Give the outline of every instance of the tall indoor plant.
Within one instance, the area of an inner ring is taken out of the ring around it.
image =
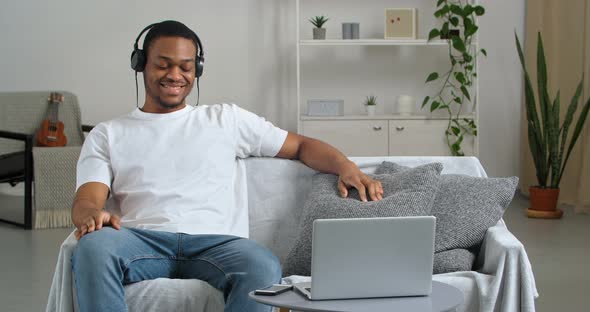
[[[478,29],[476,17],[484,15],[485,11],[484,7],[480,5],[471,5],[469,0],[437,0],[437,9],[434,13],[434,17],[441,20],[442,24],[441,28],[435,28],[430,31],[428,40],[439,38],[448,41],[450,66],[449,70],[441,75],[437,72],[430,73],[426,79],[426,83],[442,78],[443,82],[438,92],[434,95],[425,97],[422,104],[422,108],[429,105],[430,111],[443,110],[448,114],[448,123],[445,132],[446,142],[453,156],[463,156],[464,154],[461,144],[467,136],[477,136],[477,126],[474,119],[460,118],[464,105],[472,104],[475,109],[476,102],[471,91],[477,77],[476,67],[478,54],[488,55],[485,49],[478,50],[476,45],[472,44]]]
[[[574,95],[569,105],[562,124],[560,126],[560,94],[558,90],[555,99],[551,101],[548,88],[547,67],[541,33],[538,33],[537,54],[537,81],[538,105],[536,101],[530,77],[527,71],[522,47],[517,35],[515,34],[517,48],[521,64],[524,72],[525,88],[525,102],[529,145],[536,171],[538,185],[530,187],[530,193],[531,207],[528,211],[529,217],[557,218],[561,217],[562,211],[556,208],[559,194],[559,185],[569,158],[576,142],[582,131],[590,108],[590,99],[586,101],[579,115],[568,144],[568,136],[583,88],[583,76],[577,87]],[[540,114],[536,111],[539,106]]]

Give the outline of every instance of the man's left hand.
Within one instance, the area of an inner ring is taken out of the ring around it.
[[[371,200],[375,201],[377,200],[381,200],[383,195],[383,188],[380,182],[371,178],[362,172],[354,163],[350,163],[339,173],[338,188],[342,197],[347,197],[349,188],[353,187],[358,190],[360,197],[363,202],[367,202],[367,192],[370,196]]]

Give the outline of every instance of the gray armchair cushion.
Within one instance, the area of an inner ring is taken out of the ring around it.
[[[19,182],[24,180],[25,164],[25,152],[24,151],[20,152],[15,152],[7,154],[0,154],[0,181],[3,182],[10,181]]]
[[[464,175],[449,174],[441,176],[441,182],[433,204],[432,213],[437,219],[436,226],[435,253],[437,252],[459,248],[466,249],[476,249],[481,243],[488,228],[496,224],[500,219],[513,198],[518,181],[518,177],[500,178],[486,178],[472,177]],[[412,169],[389,162],[383,162],[376,170],[376,174],[394,174]]]
[[[432,163],[394,174],[372,175],[374,179],[381,181],[384,192],[382,201],[361,202],[357,191],[353,188],[349,193],[349,198],[342,198],[337,188],[338,177],[330,174],[318,174],[313,177],[312,190],[305,203],[299,235],[286,260],[284,271],[286,276],[293,275],[310,275],[313,221],[317,219],[352,218],[369,218],[407,216],[419,216],[430,215],[433,200],[438,188],[440,174],[443,165],[439,163]]]

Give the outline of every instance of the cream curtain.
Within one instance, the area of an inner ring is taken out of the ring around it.
[[[525,51],[528,69],[535,88],[536,99],[536,61],[537,33],[542,32],[544,46],[548,67],[549,94],[552,99],[556,96],[557,89],[561,91],[561,104],[562,120],[573,95],[576,87],[584,73],[585,79],[584,83],[583,102],[579,103],[578,114],[581,109],[581,105],[590,97],[590,0],[527,0]],[[576,212],[583,212],[590,213],[590,125],[590,117],[568,161],[565,172],[560,184],[560,203],[574,205]],[[528,138],[526,134],[526,117],[523,104],[522,141],[522,158],[521,189],[523,193],[528,194],[528,187],[537,183],[534,167],[528,145]]]

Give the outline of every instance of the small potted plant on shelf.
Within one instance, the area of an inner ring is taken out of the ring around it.
[[[377,103],[376,100],[376,96],[370,95],[372,96],[367,96],[367,97],[364,104],[365,104],[368,116],[374,116]]]
[[[583,77],[579,83],[563,119],[563,123],[560,126],[560,92],[558,91],[553,102],[549,95],[547,70],[541,34],[539,32],[537,47],[537,79],[539,104],[536,103],[532,83],[525,63],[523,51],[519,40],[515,33],[518,53],[524,74],[525,90],[525,102],[528,131],[529,146],[535,167],[538,185],[529,187],[531,207],[527,211],[528,217],[543,218],[561,218],[563,211],[557,208],[557,202],[560,190],[559,185],[572,150],[583,129],[590,107],[590,98],[583,106],[576,123],[566,148],[566,143],[569,131],[575,115],[583,88]],[[538,106],[540,110],[540,115],[537,111]]]
[[[316,27],[313,30],[313,38],[314,40],[321,39],[325,39],[326,35],[326,29],[321,27],[330,19],[324,16],[316,16],[313,18],[308,20]]]

